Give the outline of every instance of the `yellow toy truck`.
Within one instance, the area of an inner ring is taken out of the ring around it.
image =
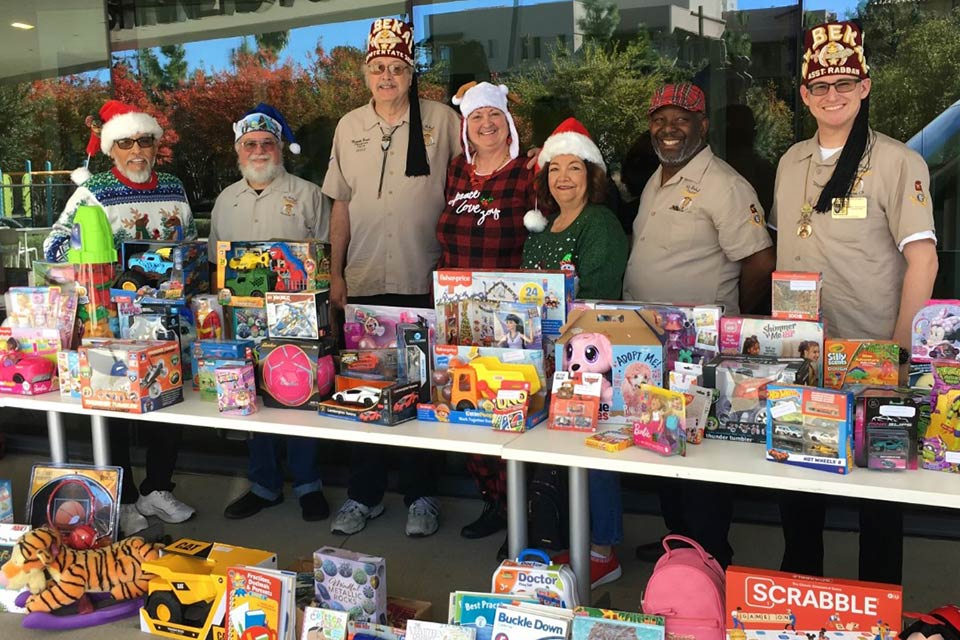
[[[499,389],[504,381],[524,381],[530,384],[529,395],[533,396],[540,391],[541,386],[536,367],[531,364],[502,363],[498,358],[490,356],[481,356],[450,369],[452,386],[451,391],[451,405],[458,411],[473,409],[492,410],[493,402]]]

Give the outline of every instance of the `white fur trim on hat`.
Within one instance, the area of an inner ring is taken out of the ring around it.
[[[73,183],[77,185],[81,185],[91,178],[92,174],[86,166],[81,166],[71,172],[70,178]]]
[[[509,151],[511,159],[515,159],[519,154],[519,136],[513,119],[508,109],[508,103],[507,96],[509,91],[506,85],[496,85],[486,82],[481,82],[467,90],[461,98],[453,97],[452,102],[459,106],[463,117],[462,136],[463,149],[468,162],[473,161],[467,138],[467,126],[466,122],[470,114],[478,108],[489,107],[495,108],[503,112],[508,123],[510,134],[510,144]]]
[[[100,134],[101,150],[105,155],[110,155],[110,151],[115,141],[119,139],[134,137],[138,134],[147,135],[152,134],[158,142],[163,134],[163,130],[155,118],[144,112],[130,112],[114,116],[104,123]]]
[[[538,157],[538,163],[542,168],[556,156],[570,154],[597,165],[606,170],[606,166],[599,149],[593,141],[588,137],[576,132],[569,131],[551,135],[545,142]]]
[[[548,223],[547,219],[539,209],[531,209],[526,212],[523,221],[524,225],[529,231],[538,233],[544,231]]]

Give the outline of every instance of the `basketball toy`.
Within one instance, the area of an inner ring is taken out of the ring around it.
[[[317,375],[315,364],[301,348],[290,343],[273,349],[261,362],[262,372],[263,390],[284,406],[295,407],[305,404],[311,397],[317,385],[315,382]]]
[[[86,510],[82,504],[75,500],[68,500],[61,503],[56,509],[54,517],[54,525],[58,528],[72,527],[81,523],[86,518]]]

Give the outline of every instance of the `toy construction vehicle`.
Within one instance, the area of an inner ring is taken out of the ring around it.
[[[150,582],[145,605],[140,611],[141,631],[177,640],[188,638],[199,640],[220,640],[225,637],[227,570],[230,566],[243,565],[276,568],[276,554],[264,551],[188,539],[181,539],[165,547],[162,557],[154,561],[143,563],[143,571],[155,576]]]
[[[498,358],[490,356],[473,358],[470,362],[450,369],[452,385],[451,394],[451,404],[458,411],[473,409],[491,410],[498,391],[504,381],[527,381],[530,385],[529,394],[532,396],[540,391],[541,386],[536,367],[531,364],[513,364],[501,362]]]

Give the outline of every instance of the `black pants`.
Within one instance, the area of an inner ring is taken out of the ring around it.
[[[111,464],[122,467],[123,471],[121,498],[121,504],[134,504],[140,495],[146,495],[154,491],[172,491],[175,486],[172,480],[182,433],[182,425],[159,423],[143,424],[139,434],[146,447],[145,466],[145,477],[138,490],[134,482],[131,466],[130,447],[130,429],[135,425],[130,420],[110,418],[108,423],[110,428],[110,452]]]
[[[729,485],[671,478],[662,478],[659,492],[662,512],[666,526],[671,533],[686,536],[696,541],[725,568],[731,564],[734,551],[727,540],[732,517],[733,503],[733,487]]]
[[[399,484],[398,489],[404,496],[404,503],[409,507],[417,498],[435,496],[437,491],[437,481],[443,458],[442,452],[392,447],[380,445],[354,444],[351,451],[351,466],[348,484],[348,497],[371,508],[381,502],[387,485],[388,460],[399,460]]]
[[[901,504],[871,500],[858,500],[860,529],[859,576],[860,580],[897,584],[902,584],[903,544],[903,509]],[[826,499],[824,495],[796,492],[786,492],[781,495],[780,507],[785,546],[781,570],[817,576],[824,576],[824,553],[823,534],[825,523]]]

